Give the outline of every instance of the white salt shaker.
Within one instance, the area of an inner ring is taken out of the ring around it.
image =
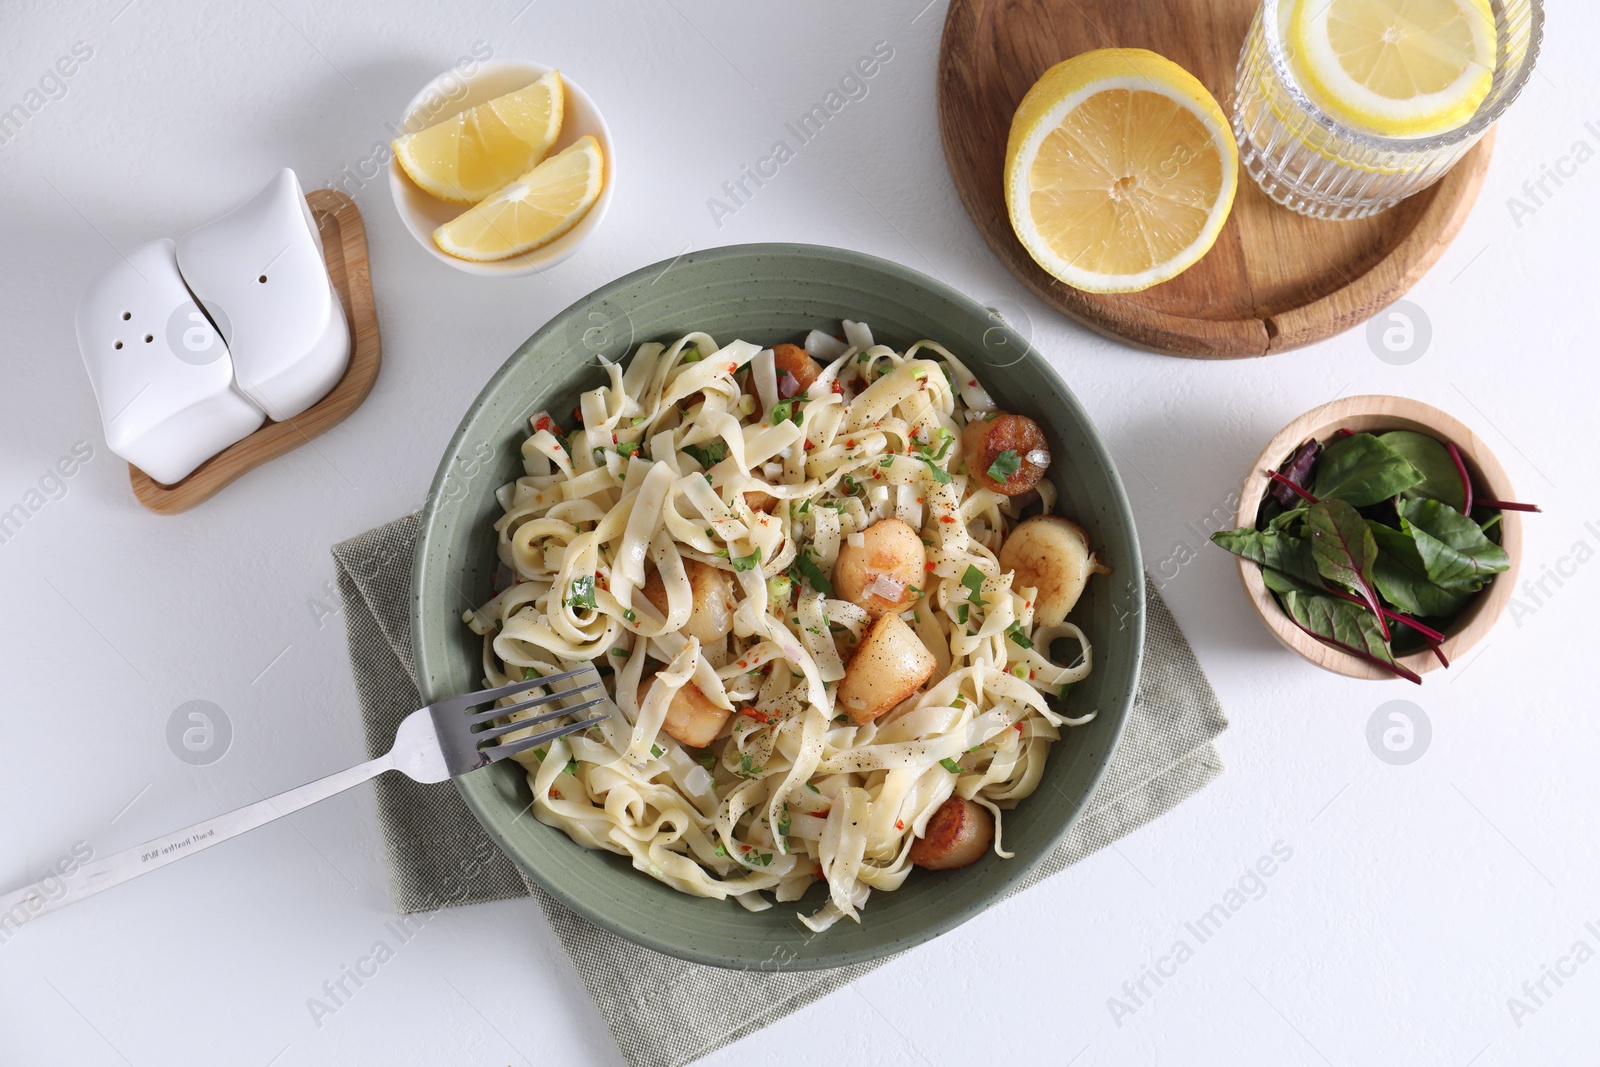
[[[264,422],[264,412],[234,389],[234,372],[226,344],[192,298],[179,272],[173,240],[163,238],[142,246],[110,265],[91,284],[77,307],[75,332],[100,409],[108,448],[165,485],[178,482],[209,457],[255,431]]]

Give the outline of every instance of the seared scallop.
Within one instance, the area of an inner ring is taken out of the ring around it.
[[[714,741],[733,712],[712,704],[694,684],[688,682],[677,691],[668,707],[662,729],[681,744],[701,749]],[[652,679],[641,680],[638,697],[641,706],[648,693]]]
[[[692,592],[692,609],[690,617],[679,632],[684,636],[697,638],[703,645],[714,644],[731,631],[734,606],[733,581],[730,574],[697,560],[689,560],[685,566]],[[668,601],[665,588],[658,571],[651,567],[641,592],[664,617],[668,612]]]
[[[873,721],[915,693],[937,668],[937,661],[912,628],[893,612],[881,615],[867,631],[848,665],[838,688],[838,700],[847,715],[860,726]]]
[[[1110,574],[1111,570],[1099,562],[1090,548],[1086,532],[1078,524],[1059,516],[1036,516],[1019,524],[1002,545],[997,557],[1002,570],[1014,571],[1013,588],[1031,587],[1038,590],[1033,612],[1036,625],[1047,627],[1061,624],[1080,598],[1090,576],[1095,573]]]
[[[994,825],[990,812],[979,804],[958,795],[952,795],[930,816],[923,836],[912,845],[909,855],[915,865],[929,869],[942,870],[964,867],[976,861],[988,850],[993,841]]]
[[[902,520],[890,518],[879,521],[863,531],[861,546],[852,546],[847,543],[840,547],[833,573],[835,595],[861,607],[874,617],[888,611],[899,611],[919,598],[918,586],[925,576],[926,557],[925,547],[916,530]]]
[[[968,474],[977,486],[1009,496],[1015,496],[1031,491],[1041,478],[1051,459],[1047,442],[1038,424],[1028,417],[1004,413],[992,413],[969,423],[963,430],[962,445]]]

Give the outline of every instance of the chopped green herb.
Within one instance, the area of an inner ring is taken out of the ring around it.
[[[961,579],[961,584],[969,590],[968,601],[977,606],[982,606],[987,603],[981,595],[983,584],[985,580],[985,574],[975,566],[969,564]]]
[[[983,422],[991,422],[998,418],[1000,413],[997,411],[992,411],[984,415]]]
[[[566,601],[566,606],[579,609],[596,609],[595,588],[595,579],[593,575],[585,575],[573,579],[571,583]]]
[[[705,358],[704,354],[699,350],[697,346],[689,346],[681,350],[680,354],[682,363],[689,364],[701,361]]]
[[[932,443],[925,445],[919,445],[916,450],[922,458],[931,462],[942,462],[955,440],[955,436],[941,427],[938,432],[939,445],[936,453]]]
[[[523,668],[523,680],[531,680],[543,677],[542,673],[530,666]]]
[[[610,650],[611,655],[624,658],[629,655],[628,651],[619,647],[615,647]]]
[[[806,398],[792,398],[786,400],[782,400],[775,404],[770,413],[769,421],[775,426],[789,419],[799,426],[803,423],[803,412],[801,408]]]
[[[745,859],[751,864],[765,867],[769,865],[772,859],[772,854],[756,852],[753,851],[746,854]]]
[[[625,609],[623,613],[623,618],[630,623],[637,622],[637,617],[635,612],[631,609]]]
[[[1058,698],[1065,701],[1072,687],[1072,683],[1063,683],[1058,690]]]
[[[855,495],[859,492],[859,483],[849,474],[843,476],[842,480],[848,494]]]
[[[879,463],[879,467],[887,468],[893,465],[895,456],[889,455],[882,458]]]
[[[1005,482],[1021,467],[1021,458],[1015,450],[1008,449],[1000,453],[987,470],[988,477],[997,482]]]
[[[533,754],[539,759],[541,763],[548,757],[548,749],[544,747],[541,747],[534,750]]]
[[[1024,631],[1024,627],[1020,621],[1015,621],[1007,628],[1006,635],[1010,640],[1025,649],[1031,649],[1033,644]]]
[[[940,759],[941,766],[952,774],[960,774],[964,773],[964,768],[954,760],[949,758]]]
[[[970,612],[970,604],[963,602],[956,605],[956,614],[958,622],[962,624],[966,624],[968,620]]]
[[[947,471],[936,465],[930,460],[925,460],[929,474],[937,484],[949,484],[952,480],[952,475]]]
[[[826,596],[832,594],[833,590],[831,581],[811,556],[809,549],[804,549],[797,555],[793,568],[797,575],[802,578],[816,591]]]
[[[786,803],[783,812],[778,822],[776,828],[779,835],[784,836],[789,835],[791,827],[791,817]]]
[[[708,471],[714,466],[724,460],[727,455],[727,448],[726,443],[720,440],[714,440],[704,445],[683,445],[683,451],[696,461],[703,469]]]
[[[564,773],[571,775],[576,775],[578,768],[578,761],[574,758],[570,758],[564,769]]]
[[[664,750],[658,745],[653,744],[651,748],[651,753],[653,757],[659,759],[664,755]]]
[[[806,788],[812,792],[820,794],[820,791],[815,785],[808,781],[805,784]]]
[[[762,773],[763,768],[754,764],[752,757],[748,753],[741,757],[739,773],[741,777],[749,778],[753,778]]]
[[[721,857],[727,857],[728,853],[723,845],[719,844],[714,851],[714,855]]]
[[[761,557],[761,550],[758,546],[752,553],[739,557],[730,557],[730,562],[734,570],[740,572],[750,570],[759,564]]]
[[[863,364],[868,362],[870,357],[867,352],[863,351],[857,354],[856,361],[859,364]]]

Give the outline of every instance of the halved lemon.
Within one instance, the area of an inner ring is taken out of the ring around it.
[[[1286,23],[1285,34],[1292,70],[1314,103],[1341,122],[1389,137],[1421,137],[1445,132],[1468,122],[1488,94],[1493,81],[1497,41],[1494,16],[1486,0],[1296,0]]]
[[[598,143],[593,136],[586,136],[433,232],[434,241],[445,253],[471,261],[494,261],[518,255],[554,241],[578,223],[598,199],[604,184],[604,159]]]
[[[1195,263],[1211,248],[1229,213],[1237,187],[1238,155],[1227,118],[1202,83],[1171,61],[1144,49],[1102,49],[1082,54],[1050,68],[1026,94],[1012,121],[1005,162],[1006,199],[1013,228],[1030,255],[1051,275],[1081,290],[1100,293],[1137,291],[1168,280]]]
[[[476,106],[432,126],[397,138],[392,145],[402,169],[417,185],[435,197],[452,203],[475,204],[496,192],[543,160],[557,137],[563,121],[564,93],[559,71],[551,71],[531,85]]]

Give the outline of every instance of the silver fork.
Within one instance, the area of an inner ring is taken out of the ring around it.
[[[392,769],[421,783],[435,783],[454,778],[599,723],[609,716],[610,711],[507,742],[498,739],[568,715],[579,715],[608,701],[602,687],[599,696],[571,704],[565,701],[603,685],[592,665],[575,670],[448,698],[413,712],[399,726],[393,746],[387,755],[79,867],[54,880],[56,887],[47,892],[43,882],[0,897],[0,944],[9,936],[6,929],[177,861],[342,792]],[[556,683],[587,677],[573,688],[538,695],[505,707],[493,707],[495,702]],[[564,705],[514,722],[495,725],[493,721],[515,713],[537,709],[553,703]]]

